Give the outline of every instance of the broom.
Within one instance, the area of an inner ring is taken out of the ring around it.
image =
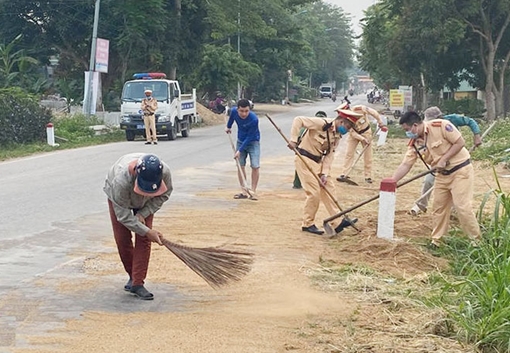
[[[253,260],[253,253],[230,250],[216,247],[197,248],[176,244],[162,237],[161,238],[163,245],[168,249],[192,270],[201,277],[212,287],[216,289],[239,280],[250,271]]]

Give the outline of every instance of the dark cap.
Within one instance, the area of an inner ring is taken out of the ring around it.
[[[137,175],[134,191],[140,195],[153,197],[161,195],[167,191],[167,187],[162,179],[163,177],[163,165],[158,157],[152,154],[148,154],[139,158],[135,168]]]

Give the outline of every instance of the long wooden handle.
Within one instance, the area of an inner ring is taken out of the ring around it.
[[[315,174],[313,170],[309,165],[305,159],[297,149],[290,144],[290,141],[267,113],[266,116],[268,119],[284,139],[289,147],[291,147],[294,152],[301,160],[310,173],[315,177],[317,181],[321,184],[321,180],[319,176]],[[330,192],[327,188],[323,188],[326,193],[336,205],[341,212],[343,210],[336,199]]]
[[[495,125],[497,122],[497,120],[495,120],[484,132],[481,137],[481,139],[482,141],[491,130]],[[474,144],[469,150],[470,153],[474,151],[476,147]]]
[[[346,178],[348,176],[358,162],[369,147],[370,146],[371,146],[377,133],[380,129],[379,127],[378,129],[374,130],[376,131],[372,134],[372,138],[370,142],[370,143],[365,146],[364,147],[354,162],[349,169],[345,174]]]
[[[238,172],[241,178],[242,182],[241,188],[251,197],[256,196],[253,190],[249,187],[246,179],[244,175],[238,158],[235,158],[236,166]],[[234,154],[236,153],[236,148],[233,141],[231,134],[232,133],[227,133],[231,146],[232,149]],[[225,116],[225,121],[227,121],[226,117]]]
[[[327,223],[348,213],[356,209],[377,199],[381,196],[378,194],[357,204],[341,212],[329,217],[325,219],[324,218],[324,223]],[[397,184],[396,188],[398,188],[435,171],[435,169],[431,169],[417,174],[410,178]]]

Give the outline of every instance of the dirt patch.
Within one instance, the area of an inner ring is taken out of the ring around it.
[[[424,246],[430,235],[431,214],[413,217],[406,213],[420,193],[421,182],[410,183],[398,191],[395,231],[396,241],[390,242],[376,238],[378,203],[372,202],[352,212],[351,216],[359,218],[360,234],[351,229],[334,239],[307,234],[300,230],[304,191],[292,189],[293,156],[263,160],[263,180],[270,180],[274,186],[261,185],[258,201],[231,199],[238,188],[233,170],[230,183],[220,190],[199,194],[200,198],[215,199],[228,206],[186,208],[176,205],[167,212],[160,212],[155,219],[155,226],[174,241],[191,246],[221,246],[248,250],[256,253],[253,269],[242,281],[217,291],[213,290],[163,247],[153,247],[147,287],[157,284],[172,284],[180,294],[189,299],[177,312],[147,312],[142,309],[136,313],[85,312],[80,320],[68,320],[63,327],[48,334],[27,338],[36,349],[16,349],[12,352],[117,352],[127,350],[134,352],[206,352],[210,353],[267,352],[364,352],[368,353],[413,352],[469,352],[473,350],[440,335],[442,313],[426,307],[414,298],[413,293],[422,293],[429,274],[445,266],[444,260],[432,256]],[[67,278],[60,288],[64,293],[78,288],[95,288],[92,282],[101,283],[122,272],[117,254],[113,251],[105,254],[89,254],[81,269],[87,278]],[[401,161],[406,141],[393,140],[375,152],[374,179],[378,180],[391,174]],[[360,183],[358,187],[337,183],[337,197],[342,206],[350,206],[378,193],[378,184],[363,184],[361,169],[363,164],[359,163],[352,175]],[[476,177],[475,207],[479,205],[488,189],[495,186],[493,172],[475,163]],[[105,230],[107,246],[115,248],[109,230]],[[328,215],[321,206],[317,217],[318,223]],[[168,294],[155,291],[156,301]],[[499,180],[506,189],[510,186],[510,180]],[[419,165],[409,175],[422,171]],[[338,174],[338,160],[332,176]],[[115,285],[121,292],[123,283]]]

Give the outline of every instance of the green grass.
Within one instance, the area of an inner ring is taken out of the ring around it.
[[[450,323],[451,335],[462,341],[474,344],[483,352],[510,352],[510,197],[502,191],[500,187],[487,196],[481,206],[480,215],[490,197],[495,198],[495,204],[492,216],[485,220],[482,224],[485,229],[479,247],[472,247],[467,240],[460,238],[452,238],[441,255],[448,256],[451,260],[450,272],[439,278],[438,282],[441,286],[441,292],[432,301],[447,312]]]
[[[14,144],[1,146],[0,151],[0,160],[23,157],[38,153],[49,152],[57,150],[76,148],[109,143],[123,141],[125,140],[125,132],[117,128],[112,128],[105,133],[100,135],[95,135],[95,132],[89,127],[95,125],[102,125],[101,121],[94,117],[87,119],[82,115],[76,115],[74,116],[66,116],[54,119],[55,133],[55,142],[60,145],[53,147],[48,145],[46,141],[42,141],[37,143],[23,144]]]

